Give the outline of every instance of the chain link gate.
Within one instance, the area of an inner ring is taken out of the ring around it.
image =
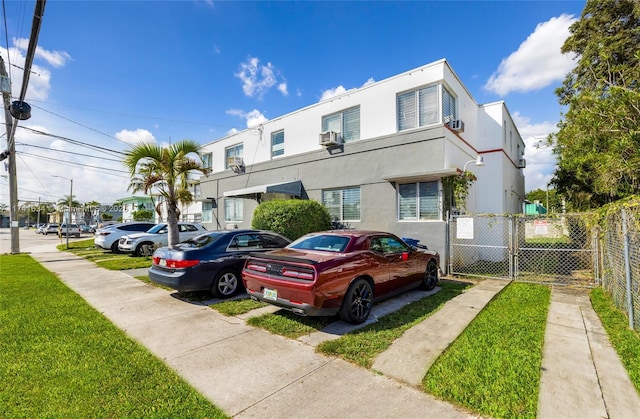
[[[540,216],[475,214],[453,216],[448,222],[449,238],[448,270],[449,274],[552,284],[594,286],[598,277],[597,248],[598,244],[597,236],[587,227],[584,214],[567,214]]]

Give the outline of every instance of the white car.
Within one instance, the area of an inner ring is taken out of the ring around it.
[[[110,225],[96,230],[94,237],[94,243],[95,247],[113,251],[115,253],[119,253],[118,245],[118,241],[122,236],[139,232],[144,232],[155,226],[156,224],[152,222],[128,222],[126,223]]]
[[[71,236],[80,237],[81,231],[81,230],[78,224],[75,224],[71,223],[67,225],[68,224],[64,223],[60,226],[59,232],[60,231],[61,236],[66,236],[68,231],[68,235]]]
[[[156,225],[156,226],[144,233],[129,234],[124,236],[119,239],[118,248],[120,252],[132,253],[138,256],[151,256],[156,248],[163,247],[168,245],[168,227],[166,223]],[[208,232],[202,224],[198,223],[178,222],[179,240],[181,242],[196,236]]]

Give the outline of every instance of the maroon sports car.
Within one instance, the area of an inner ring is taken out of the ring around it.
[[[319,316],[329,316],[337,314],[346,322],[357,324],[364,322],[370,314],[373,302],[417,287],[431,291],[438,283],[439,256],[437,252],[408,245],[401,239],[390,233],[369,231],[341,230],[312,233],[304,236],[282,249],[260,254],[252,254],[246,261],[242,276],[247,292],[253,299],[279,306],[300,315]]]

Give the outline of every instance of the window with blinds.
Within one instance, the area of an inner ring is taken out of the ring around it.
[[[225,222],[243,222],[243,200],[235,198],[225,198],[224,202],[225,204]]]
[[[279,156],[284,154],[284,130],[282,130],[271,134],[271,156],[274,157]]]
[[[344,142],[356,141],[360,139],[360,107],[359,106],[351,108],[333,114],[327,115],[322,117],[322,132],[330,131],[339,132]]]
[[[398,185],[398,216],[399,220],[440,220],[439,200],[438,181],[423,182],[404,184]]]
[[[206,168],[211,169],[212,167],[212,153],[206,153],[201,156],[203,164],[203,167]]]
[[[456,98],[442,86],[442,102],[439,104],[439,92],[441,85],[434,85],[412,91],[403,93],[397,95],[397,121],[398,131],[444,122],[445,123],[457,119],[457,111]],[[442,119],[440,116],[440,111],[442,111]]]
[[[358,186],[353,188],[348,188],[323,191],[323,204],[328,210],[333,221],[360,221],[360,207],[361,203],[360,198],[360,189]]]

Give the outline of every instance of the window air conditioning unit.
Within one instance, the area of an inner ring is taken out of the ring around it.
[[[244,168],[244,165],[242,157],[239,157],[236,156],[232,157],[228,157],[227,160],[227,166],[237,173],[241,172]]]
[[[322,146],[333,146],[342,144],[342,140],[339,132],[331,131],[327,131],[320,134],[319,143]]]
[[[451,129],[457,132],[464,132],[464,122],[461,120],[450,120],[448,124]]]
[[[524,158],[520,158],[522,159],[519,159],[518,164],[518,168],[526,168],[526,160]]]

